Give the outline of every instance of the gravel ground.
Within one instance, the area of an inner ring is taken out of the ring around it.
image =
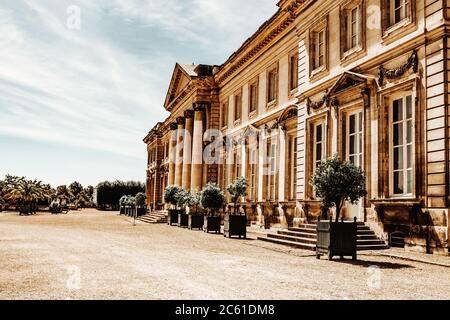
[[[160,225],[151,225],[139,223],[133,228],[132,220],[114,213],[102,213],[91,210],[56,216],[45,214],[22,218],[17,213],[0,213],[0,299],[219,299],[450,299],[450,268],[371,254],[359,255],[359,262],[317,260],[311,252],[264,243],[253,239],[244,240],[226,239],[221,236]]]

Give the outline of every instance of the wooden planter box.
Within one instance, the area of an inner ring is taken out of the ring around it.
[[[125,207],[121,206],[120,209],[120,215],[125,215]]]
[[[178,216],[180,212],[180,210],[174,209],[169,209],[168,212],[168,224],[172,226],[173,225],[178,225]]]
[[[239,236],[239,238],[243,237],[246,238],[247,224],[247,219],[245,215],[234,215],[226,214],[224,220],[224,236],[226,237]]]
[[[316,253],[317,259],[320,259],[321,255],[327,255],[330,261],[335,256],[339,256],[342,258],[345,256],[351,256],[353,260],[357,260],[357,223],[355,218],[355,222],[343,222],[319,221],[317,225],[317,238]]]
[[[147,213],[147,209],[145,208],[139,208],[135,209],[137,210],[137,216],[139,217],[145,215]]]
[[[204,219],[204,232],[208,232],[206,233],[213,232],[220,233],[221,231],[221,221],[220,216],[205,216]]]
[[[178,226],[183,228],[186,227],[187,229],[189,222],[189,216],[183,212],[178,214]]]
[[[204,216],[202,215],[195,215],[189,214],[189,218],[188,227],[190,230],[197,229],[202,230],[204,225]]]

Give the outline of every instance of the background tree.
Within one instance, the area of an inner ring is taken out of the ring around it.
[[[76,181],[69,185],[68,189],[73,196],[75,200],[76,199],[77,199],[79,195],[83,190],[83,186],[78,182],[77,183]]]
[[[138,208],[142,208],[145,207],[146,203],[146,197],[145,193],[141,192],[139,193],[137,193],[135,197],[136,205]]]
[[[215,215],[217,211],[221,209],[225,202],[225,195],[220,189],[217,184],[210,183],[202,190],[200,198],[200,203],[203,208],[207,210],[209,215]]]
[[[110,182],[106,181],[98,184],[96,190],[97,188],[97,195],[96,199],[98,207],[101,209],[106,209],[107,206],[109,206],[113,209],[119,209],[119,202],[121,197],[125,195],[136,194],[140,192],[145,192],[145,186],[143,183],[134,181],[122,182],[124,181],[118,181]]]
[[[234,213],[236,214],[238,213],[238,209],[237,205],[241,197],[247,196],[246,195],[248,185],[246,179],[243,177],[239,177],[239,178],[229,185],[227,189],[231,197],[232,201],[234,205]]]
[[[346,201],[356,205],[360,199],[366,195],[365,186],[365,175],[362,169],[350,162],[340,160],[336,154],[334,157],[321,162],[312,177],[310,182],[314,188],[317,197],[321,200],[324,207],[329,208],[336,207],[336,220],[339,220],[341,210]]]

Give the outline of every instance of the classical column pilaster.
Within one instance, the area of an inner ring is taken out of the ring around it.
[[[182,185],[183,160],[183,150],[184,144],[183,146],[184,133],[185,119],[182,117],[178,117],[177,120],[178,127],[177,132],[176,156],[175,167],[175,185],[181,187]]]
[[[278,201],[284,201],[285,199],[285,175],[286,169],[285,171],[286,149],[286,134],[285,130],[281,127],[279,129],[279,144],[278,149],[279,153],[278,157],[279,161],[278,174]],[[290,178],[293,179],[293,177]]]
[[[176,165],[175,167],[176,159],[176,151],[177,131],[177,127],[178,127],[177,123],[171,123],[170,126],[171,131],[171,135],[169,143],[169,164],[168,185],[173,186],[175,183],[175,171]]]
[[[267,162],[267,159],[265,159],[266,155],[265,141],[265,137],[263,133],[260,133],[260,135],[258,143],[259,144],[258,151],[258,179],[257,196],[258,202],[263,202],[263,198],[264,198],[263,194],[264,172],[264,165],[266,160]]]
[[[191,191],[202,190],[203,168],[203,114],[205,110],[205,105],[201,104],[196,104],[194,107],[195,112],[194,117],[193,140],[192,156],[191,179]]]
[[[183,152],[183,165],[182,182],[182,186],[186,191],[190,191],[191,185],[191,174],[192,152],[192,142],[193,124],[194,110],[189,110],[185,112],[185,120],[186,118],[185,127],[184,143]]]

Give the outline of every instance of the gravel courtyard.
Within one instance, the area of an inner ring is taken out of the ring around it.
[[[131,219],[114,213],[102,213],[90,209],[57,216],[46,214],[22,218],[16,213],[0,213],[0,299],[233,299],[450,299],[450,268],[379,256],[369,253],[360,255],[358,262],[317,260],[311,252],[284,248],[254,240],[229,240],[222,236],[161,225],[151,225],[140,223],[133,227]]]

